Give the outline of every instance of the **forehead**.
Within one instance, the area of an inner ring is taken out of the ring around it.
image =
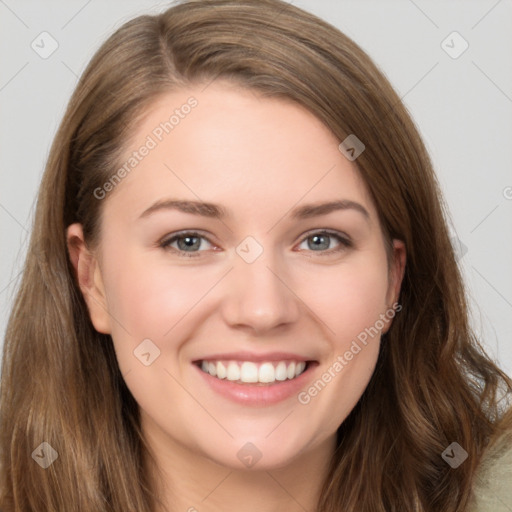
[[[142,121],[134,128],[134,135],[119,165],[125,171],[112,193],[112,203],[121,200],[129,204],[131,212],[140,212],[156,200],[171,196],[224,204],[228,213],[233,209],[246,210],[255,215],[263,209],[278,214],[302,202],[311,203],[321,200],[350,199],[363,203],[371,213],[375,214],[369,195],[354,163],[346,159],[338,149],[340,142],[324,124],[309,111],[290,100],[264,97],[258,93],[227,82],[214,82],[206,87],[202,85],[174,91],[159,98],[151,107]]]

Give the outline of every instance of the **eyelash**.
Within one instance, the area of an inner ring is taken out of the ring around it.
[[[207,241],[213,245],[208,238],[197,232],[191,231],[185,231],[174,235],[170,238],[165,239],[158,243],[159,247],[165,250],[169,250],[176,253],[180,257],[191,258],[200,257],[202,251],[197,251],[190,253],[171,247],[170,244],[180,239],[190,237],[198,237]],[[314,236],[319,236],[326,235],[335,238],[340,244],[337,248],[324,251],[319,251],[319,256],[325,256],[340,252],[343,250],[353,247],[353,242],[339,233],[326,230],[309,233],[302,239],[300,243]],[[314,253],[318,251],[310,251]]]

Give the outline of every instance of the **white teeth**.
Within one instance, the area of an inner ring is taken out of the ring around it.
[[[258,382],[258,369],[256,364],[252,362],[244,362],[241,367],[240,372],[240,381],[248,383],[253,383]]]
[[[239,365],[235,362],[231,362],[228,364],[227,373],[227,379],[231,381],[236,381],[240,379],[240,369]]]
[[[217,375],[217,371],[215,363],[211,362],[209,362],[208,365],[208,373],[209,371],[210,375],[215,376]]]
[[[281,381],[283,381],[287,379],[287,372],[286,363],[282,362],[279,362],[275,370],[275,376],[276,380]]]
[[[287,368],[287,375],[288,379],[291,379],[295,377],[295,364],[293,361]]]
[[[297,363],[295,371],[295,376],[299,376],[304,370],[306,365],[304,361],[302,361]],[[211,374],[211,371],[210,372]]]
[[[306,366],[306,362],[302,361],[298,362],[292,361],[281,361],[276,363],[268,362],[258,363],[247,361],[241,363],[234,361],[209,361],[203,360],[201,363],[201,369],[212,376],[221,379],[226,379],[230,381],[237,381],[245,383],[272,383],[278,381],[290,380],[299,376],[305,371]]]
[[[217,362],[216,369],[217,376],[219,379],[223,379],[227,377],[227,370],[223,363],[221,362]],[[209,373],[213,376],[216,376],[211,373]]]
[[[258,375],[259,379],[258,378],[259,382],[266,383],[274,382],[276,380],[275,377],[275,371],[274,367],[271,363],[267,362],[269,363],[263,363],[260,367]]]

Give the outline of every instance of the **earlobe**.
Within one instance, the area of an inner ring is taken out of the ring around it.
[[[70,225],[67,229],[67,244],[69,256],[74,270],[74,275],[87,305],[91,321],[98,332],[109,334],[111,333],[110,322],[110,316],[108,312],[104,287],[100,268],[96,256],[89,250],[85,241],[81,224],[77,223]]]

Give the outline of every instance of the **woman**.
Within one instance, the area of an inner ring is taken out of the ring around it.
[[[5,512],[37,510],[128,511],[198,510],[437,511],[507,510],[505,488],[491,471],[511,471],[512,414],[499,395],[512,392],[512,382],[486,355],[469,328],[463,287],[444,219],[441,196],[428,155],[414,125],[390,84],[358,46],[336,29],[304,11],[277,0],[251,1],[214,0],[184,2],[157,16],[142,16],[123,25],[97,52],[80,80],[53,144],[41,188],[23,280],[8,325],[3,354],[0,441],[2,463],[0,508]]]

